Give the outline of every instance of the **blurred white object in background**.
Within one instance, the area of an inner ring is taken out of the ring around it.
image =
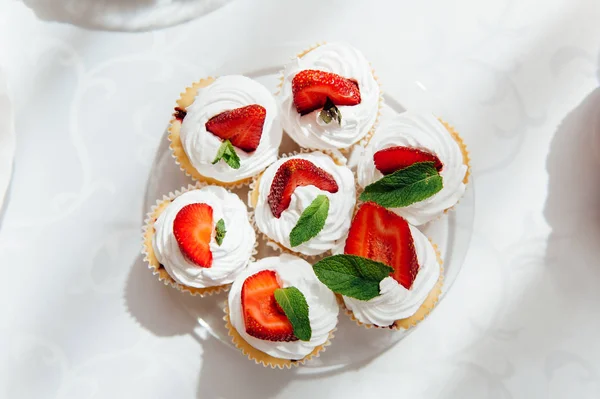
[[[140,31],[166,27],[178,24],[206,14],[222,6],[232,0],[22,0],[25,4],[31,8],[40,19],[72,24],[91,29],[98,29],[128,31]]]
[[[14,116],[12,104],[9,95],[6,76],[0,67],[0,216],[3,209],[3,203],[8,186],[11,178],[12,172],[13,159],[15,147],[14,120]]]

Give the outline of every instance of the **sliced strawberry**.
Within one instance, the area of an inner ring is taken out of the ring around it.
[[[293,328],[289,320],[278,304],[274,295],[274,291],[281,287],[277,279],[276,272],[269,270],[263,270],[247,278],[244,282],[241,293],[241,300],[246,332],[253,337],[264,340],[273,341],[283,341],[288,342],[297,340],[293,332]]]
[[[243,107],[223,112],[213,117],[205,124],[206,130],[224,140],[229,140],[236,147],[246,152],[250,152],[255,151],[259,144],[262,135],[264,122],[266,115],[266,109],[260,105],[254,104]]]
[[[415,148],[400,146],[396,146],[377,151],[374,155],[374,162],[376,167],[382,174],[387,175],[392,173],[398,170],[403,169],[418,162],[434,162],[436,168],[438,172],[442,170],[443,165],[439,158],[435,155]]]
[[[413,240],[408,223],[403,218],[388,210],[372,202],[368,202],[362,205],[352,221],[345,247],[345,253],[364,257],[384,263],[395,270],[389,275],[405,288],[410,289],[416,277],[419,267]]]
[[[277,171],[272,182],[268,198],[268,202],[273,215],[277,218],[281,217],[282,212],[288,208],[291,201],[291,196],[297,187],[312,185],[322,190],[335,194],[338,190],[338,185],[332,175],[305,159],[290,159],[282,164]]]
[[[209,246],[211,240],[213,229],[213,208],[204,203],[193,203],[185,206],[179,210],[174,220],[173,227],[173,232],[180,249],[186,258],[200,267],[209,268],[212,266],[212,253]]]
[[[324,107],[327,98],[331,99],[334,105],[345,105],[350,106],[359,104],[361,100],[360,90],[356,81],[348,79],[336,74],[317,70],[303,70],[295,75],[292,81],[293,100],[298,112],[303,115]]]

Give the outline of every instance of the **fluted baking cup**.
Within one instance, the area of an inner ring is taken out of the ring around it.
[[[463,163],[467,166],[467,170],[464,177],[463,182],[466,186],[468,184],[471,172],[470,158],[470,154],[467,147],[462,138],[456,130],[448,123],[442,119],[438,118],[451,135],[460,148],[463,158]],[[444,214],[446,214],[454,209],[460,202],[462,198],[458,198],[460,199],[451,207],[444,210]],[[440,219],[442,215],[441,215],[434,220]]]
[[[396,330],[405,330],[415,326],[427,316],[431,312],[438,302],[441,294],[443,283],[443,263],[439,249],[436,244],[432,244],[437,256],[438,262],[440,265],[440,275],[437,282],[424,301],[414,314],[407,318],[397,320],[390,326],[379,326],[372,324],[362,322],[357,319],[351,310],[346,307],[342,298],[338,294],[338,302],[348,316],[358,325],[367,328],[386,328]]]
[[[467,185],[471,176],[470,154],[467,147],[459,133],[455,129],[455,128],[441,118],[437,119],[442,123],[453,139],[459,146],[463,159],[463,163],[467,166],[467,170],[463,179],[463,184]],[[454,209],[460,203],[461,197],[454,205],[446,209],[438,215],[426,223],[430,223],[441,219],[446,214]],[[361,205],[364,202],[360,200],[360,196],[364,190],[357,182],[357,206]],[[357,171],[354,171],[355,179],[358,180]],[[355,208],[356,213],[357,208]]]
[[[160,215],[174,199],[186,192],[202,188],[208,186],[204,183],[198,182],[194,185],[189,185],[180,189],[163,196],[162,199],[157,200],[155,205],[151,209],[146,218],[142,233],[143,243],[142,253],[144,256],[144,261],[148,263],[149,268],[156,277],[165,284],[177,289],[182,292],[186,292],[192,295],[205,296],[211,295],[228,290],[231,284],[220,285],[211,287],[201,288],[187,286],[176,281],[170,276],[164,266],[157,259],[152,243],[152,239],[155,232],[154,224]],[[257,253],[258,241],[257,239],[254,244],[254,248],[251,256],[249,262],[254,261],[254,257]],[[252,213],[249,213],[249,219],[252,220]]]
[[[467,171],[463,180],[463,184],[468,184],[469,179],[471,171],[470,159],[470,155],[467,147],[462,138],[459,134],[455,129],[455,128],[445,121],[439,118],[439,120],[444,126],[448,131],[459,146],[462,154],[464,163],[467,167]]]
[[[256,223],[255,214],[251,220],[256,231],[266,243],[271,248],[280,252],[297,256],[305,259],[313,263],[322,258],[331,254],[331,250],[324,251],[323,253],[316,255],[306,255],[299,252],[296,252],[284,246],[271,238],[260,230]],[[255,209],[258,201],[260,181],[264,172],[263,172],[256,176],[255,176],[249,186],[248,197],[248,205],[251,209]],[[302,148],[301,150],[287,154],[282,154],[279,159],[280,160],[295,156],[301,154],[308,154],[314,152],[320,152],[331,157],[335,164],[339,166],[345,166],[345,158],[341,159],[331,152],[319,150],[313,150]]]
[[[352,152],[358,145],[363,147],[367,145],[375,131],[380,119],[383,102],[383,93],[381,89],[381,83],[373,67],[369,64],[371,67],[372,74],[379,87],[379,97],[377,115],[373,125],[365,135],[353,144],[346,148],[342,148],[336,149],[345,157],[349,157]],[[298,53],[294,58],[301,58],[310,52],[319,47],[326,44],[326,42],[319,42],[314,44],[308,48]],[[281,70],[279,74],[279,82],[275,96],[279,95],[283,86],[284,80],[284,70]],[[312,150],[326,151],[326,150],[315,148],[309,148]]]
[[[170,147],[172,155],[182,171],[188,176],[197,181],[217,185],[228,188],[239,188],[249,183],[252,179],[252,177],[245,178],[234,182],[223,182],[216,179],[202,175],[194,168],[182,145],[180,134],[182,123],[182,119],[179,114],[181,112],[187,112],[187,108],[192,104],[199,90],[208,86],[214,82],[216,78],[210,77],[208,78],[199,80],[188,87],[180,94],[180,98],[177,101],[177,110],[174,114],[170,122],[168,138],[170,142]]]
[[[267,367],[282,369],[288,369],[302,365],[311,359],[318,358],[321,353],[325,351],[327,346],[331,345],[331,340],[334,338],[335,328],[329,333],[329,337],[325,343],[314,348],[313,351],[301,359],[295,360],[277,358],[269,355],[255,348],[242,338],[242,337],[233,326],[230,321],[229,310],[228,306],[226,306],[224,319],[226,323],[226,327],[234,345],[246,356],[257,364],[260,364]]]

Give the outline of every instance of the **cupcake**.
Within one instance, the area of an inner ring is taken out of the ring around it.
[[[381,97],[380,88],[371,66],[360,51],[345,43],[331,43],[320,45],[300,54],[284,68],[279,99],[283,127],[290,137],[302,147],[322,150],[345,149],[368,137],[378,117]]]
[[[436,250],[429,240],[416,228],[408,224],[403,218],[376,204],[368,202],[360,207],[354,218],[345,244],[344,253],[323,259],[314,265],[315,274],[326,285],[341,296],[342,301],[349,315],[357,322],[368,327],[383,327],[395,329],[406,329],[417,324],[432,310],[438,300],[442,285],[441,260]]]
[[[188,88],[182,93],[169,129],[170,146],[176,161],[184,172],[195,180],[229,187],[247,183],[277,159],[282,133],[276,102],[270,92],[261,84],[247,77],[239,75],[232,75],[201,80]]]
[[[461,138],[452,127],[430,114],[424,114],[405,112],[382,122],[373,136],[358,162],[357,177],[359,185],[365,189],[360,198],[365,201],[374,201],[398,214],[414,225],[421,225],[437,218],[446,211],[456,205],[465,192],[469,174],[469,155]]]
[[[249,198],[250,204],[255,210],[255,220],[257,228],[280,248],[308,256],[316,256],[326,252],[343,240],[349,228],[352,212],[355,205],[355,185],[353,173],[345,166],[338,165],[330,156],[320,152],[300,154],[280,159],[266,169],[264,173],[253,183]]]
[[[328,345],[337,324],[339,310],[335,295],[316,278],[310,264],[303,259],[287,254],[283,254],[278,257],[267,257],[253,263],[236,278],[232,285],[228,298],[225,318],[230,335],[235,345],[250,359],[265,366],[285,368],[301,364],[313,357],[317,356]]]
[[[144,253],[149,266],[165,283],[195,295],[211,294],[225,289],[247,266],[254,252],[256,243],[255,232],[250,222],[245,204],[234,194],[219,186],[208,186],[200,188],[191,186],[158,201],[149,214],[144,231]]]

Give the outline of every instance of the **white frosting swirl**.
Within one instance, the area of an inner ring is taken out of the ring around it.
[[[259,194],[255,212],[255,217],[257,226],[261,232],[290,250],[306,255],[318,255],[330,250],[339,240],[344,238],[350,226],[352,212],[356,201],[356,191],[353,173],[346,167],[335,164],[331,157],[320,152],[306,153],[279,160],[267,168],[261,177],[258,189]],[[289,207],[277,218],[272,214],[268,201],[268,197],[275,174],[281,165],[289,159],[305,159],[332,175],[338,185],[338,193],[330,193],[311,185],[296,188],[292,195]],[[291,231],[297,223],[302,213],[320,193],[326,195],[330,201],[329,212],[324,226],[317,236],[295,247],[291,247],[289,236]]]
[[[277,159],[282,133],[277,104],[269,91],[261,84],[247,77],[239,75],[221,76],[208,86],[199,90],[194,102],[187,108],[187,114],[183,121],[180,133],[183,148],[191,163],[200,174],[224,182],[234,182],[256,175]],[[212,163],[222,142],[220,138],[206,130],[205,124],[211,118],[225,111],[246,106],[256,104],[263,106],[267,110],[261,138],[259,145],[255,151],[251,153],[235,148],[236,152],[240,158],[240,169],[233,169],[222,160],[213,166]]]
[[[405,112],[382,122],[371,139],[360,159],[357,170],[358,183],[362,188],[384,177],[375,166],[373,158],[376,152],[383,149],[396,146],[406,146],[426,151],[435,154],[443,164],[443,168],[440,173],[443,180],[443,189],[431,197],[406,207],[390,209],[414,225],[422,225],[434,219],[447,209],[455,205],[465,192],[466,187],[463,181],[467,170],[460,147],[442,123],[433,114],[419,114],[411,112]]]
[[[339,309],[335,296],[328,288],[317,279],[310,264],[303,259],[287,254],[283,254],[278,257],[268,257],[251,264],[233,283],[228,298],[230,321],[232,325],[246,342],[255,348],[276,358],[299,360],[311,353],[316,347],[324,344],[328,341],[330,332],[337,326]],[[263,270],[271,270],[277,273],[282,288],[293,286],[302,292],[306,299],[309,309],[309,319],[312,332],[310,341],[278,342],[258,339],[246,333],[245,325],[241,301],[241,292],[245,279]]]
[[[346,148],[362,139],[374,125],[378,112],[380,96],[380,88],[373,75],[372,68],[361,52],[346,43],[330,43],[319,46],[301,57],[295,59],[285,67],[283,74],[284,78],[280,95],[281,117],[284,129],[300,146],[315,149],[325,149]],[[353,106],[338,106],[342,116],[341,126],[336,121],[326,124],[319,119],[320,109],[305,115],[300,115],[297,111],[293,101],[292,80],[298,72],[309,69],[318,70],[334,73],[346,78],[354,80],[358,83],[362,102]]]
[[[404,287],[391,277],[387,277],[380,282],[380,295],[368,301],[364,301],[343,296],[343,300],[346,306],[360,322],[385,327],[392,325],[395,321],[407,318],[416,313],[436,284],[439,278],[441,269],[436,253],[430,241],[415,227],[409,226],[413,238],[419,265],[419,271],[410,290]]]
[[[155,231],[152,242],[156,257],[173,279],[182,284],[190,287],[203,288],[227,284],[231,283],[234,279],[248,264],[256,241],[255,232],[249,221],[246,205],[237,196],[218,186],[209,186],[185,192],[173,200],[160,215],[154,225]],[[173,233],[173,222],[180,209],[191,203],[205,203],[213,208],[213,222],[216,226],[217,221],[223,218],[227,232],[220,247],[213,236],[210,243],[210,248],[213,258],[212,266],[208,268],[201,267],[189,261],[181,251]]]

